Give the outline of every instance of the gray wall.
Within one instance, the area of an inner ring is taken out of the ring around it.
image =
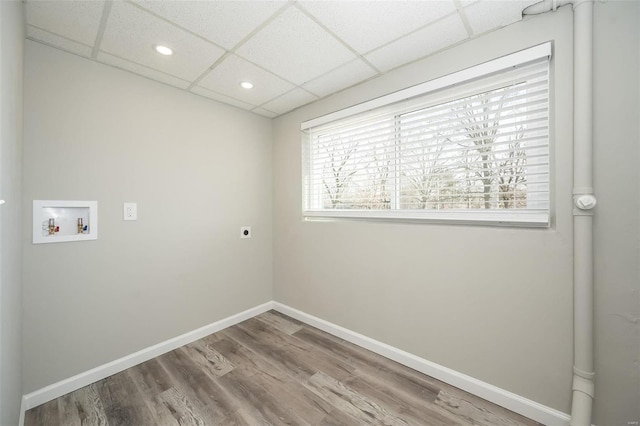
[[[563,411],[569,412],[572,356],[572,249],[571,195],[572,109],[572,12],[564,7],[556,13],[530,19],[445,51],[277,119],[274,123],[274,290],[276,300],[453,369]],[[302,222],[301,217],[301,145],[300,122],[402,88],[549,40],[554,40],[555,57],[552,64],[555,129],[552,135],[553,175],[553,226],[549,229],[532,229],[360,222]]]
[[[270,121],[113,69],[27,41],[24,197],[24,318],[25,388],[28,392],[271,299],[271,281],[276,300],[550,406],[569,413],[572,357],[572,229],[571,225],[572,13],[566,6],[555,13],[531,18],[400,69],[274,120],[272,153]],[[302,222],[299,122],[548,40],[554,40],[553,226],[546,230],[359,222]],[[639,336],[640,288],[640,149],[640,65],[640,3],[610,2],[595,5],[595,187],[599,202],[595,216],[596,351],[597,391],[594,424],[623,425],[640,418]],[[7,241],[20,218],[16,202],[0,208],[2,224],[2,389],[2,423],[16,415],[20,349],[4,341],[19,342],[20,271],[13,266],[20,253],[6,254]],[[100,237],[98,241],[31,246],[31,201],[35,199],[94,199],[99,201]],[[13,28],[7,37],[7,16],[20,11],[0,1],[2,18],[2,188],[5,195],[6,172],[19,188],[19,129],[5,112],[7,107],[19,115],[20,81],[7,81],[7,74],[19,61],[20,49],[5,49],[5,43],[20,45]],[[138,201],[139,222],[122,222],[122,201]],[[253,240],[238,240],[238,227],[253,225]],[[12,226],[4,226],[10,213]]]
[[[640,159],[640,63],[640,2],[610,2],[605,4],[596,4],[595,34],[594,95],[594,153],[595,157],[594,184],[599,203],[594,220],[595,228],[595,356],[596,378],[595,425],[625,425],[633,421],[640,421],[640,178],[638,163]]]
[[[271,120],[255,115],[32,42],[26,43],[24,175],[24,389],[27,393],[272,299]],[[98,200],[99,238],[95,241],[31,245],[31,204],[33,199]],[[138,202],[138,222],[123,222],[122,202]],[[253,226],[253,239],[240,239],[240,226]]]
[[[22,390],[22,252],[21,248],[22,206],[22,133],[24,34],[22,3],[17,1],[1,1],[0,6],[0,197],[7,202],[0,207],[0,425],[13,425],[18,423]]]
[[[430,57],[276,119],[274,125],[274,293],[276,300],[562,411],[570,412],[572,362],[572,226],[571,203],[572,173],[572,10],[566,6],[556,12],[534,17]],[[549,230],[337,221],[329,222],[303,222],[301,216],[301,145],[300,122],[548,40],[554,40],[553,89],[552,180],[553,224]],[[594,420],[597,425],[623,425],[638,419],[638,324],[634,319],[639,311],[638,200],[638,4],[634,2],[612,2],[596,5],[596,187],[600,201],[596,222],[596,331],[597,395]]]

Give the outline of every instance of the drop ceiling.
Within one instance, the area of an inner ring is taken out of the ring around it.
[[[268,117],[274,117],[341,90],[474,37],[520,20],[522,9],[538,0],[309,1],[125,0],[26,0],[27,38],[101,63],[119,68],[178,88]],[[173,48],[173,56],[161,56],[153,48],[156,44]],[[241,81],[250,81],[255,87],[249,90],[240,87]]]

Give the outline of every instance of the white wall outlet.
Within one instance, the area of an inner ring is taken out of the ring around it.
[[[252,238],[251,227],[241,227],[241,233],[240,238],[242,239],[247,238]]]
[[[126,221],[137,220],[137,203],[125,202],[123,206],[123,210],[124,220]]]

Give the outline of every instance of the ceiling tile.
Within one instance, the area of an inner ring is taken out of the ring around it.
[[[276,113],[281,114],[313,101],[317,99],[317,97],[299,88],[297,88],[280,97],[261,106],[263,108]]]
[[[468,35],[462,22],[457,14],[455,14],[401,39],[374,51],[365,57],[382,71],[386,71],[409,62],[416,60],[467,38]]]
[[[376,71],[359,58],[336,69],[305,84],[303,87],[311,92],[323,97],[340,90],[360,82],[376,74]]]
[[[479,34],[514,23],[522,19],[522,10],[530,5],[538,2],[540,0],[496,0],[486,1],[475,2],[464,10],[474,34]]]
[[[153,69],[117,57],[100,51],[98,55],[97,60],[103,63],[114,66],[118,68],[124,69],[151,79],[165,83],[185,90],[190,84],[189,82]]]
[[[295,87],[295,86],[283,80],[253,64],[235,55],[229,55],[224,61],[217,66],[203,79],[197,84],[203,87],[255,105],[259,105],[284,93]],[[247,90],[239,86],[241,81],[248,81],[254,84],[253,89]]]
[[[273,118],[279,115],[271,111],[266,110],[263,108],[257,108],[253,110],[252,111],[252,112],[269,118]]]
[[[224,50],[200,38],[182,30],[148,13],[133,5],[122,2],[114,2],[101,46],[102,51],[146,66],[186,80],[193,81],[198,77],[219,58],[223,55]],[[175,53],[171,56],[161,56],[152,49],[155,44],[161,44],[172,48]]]
[[[285,5],[287,1],[168,1],[146,0],[133,0],[138,4],[143,7],[226,48],[230,49]]]
[[[455,11],[455,7],[452,0],[433,0],[431,1],[301,1],[301,6],[309,12],[344,41],[360,53],[365,53],[369,51],[417,29],[446,15]]]
[[[458,0],[458,1],[461,7],[466,7],[470,5],[479,1],[481,0]]]
[[[241,56],[297,84],[301,84],[327,72],[348,61],[355,58],[354,54],[302,12],[294,7],[290,7],[249,40],[235,52]]]
[[[26,18],[26,22],[31,25],[77,42],[90,46],[94,45],[100,22],[104,5],[104,1],[99,0],[93,1],[36,1],[30,0],[25,4]]]
[[[269,117],[276,116],[370,78],[379,73],[412,62],[468,38],[465,25],[476,35],[519,21],[523,8],[540,0],[330,0],[326,1],[304,0],[208,0],[109,0],[111,5],[97,61],[183,89],[189,89],[195,80],[198,84],[191,92]],[[104,12],[105,0],[25,0],[27,38],[85,57],[91,56]],[[152,49],[155,44],[164,44],[174,49],[174,56],[160,56]],[[239,88],[239,81],[250,80],[256,86],[250,91]],[[236,51],[228,52],[254,32]],[[362,52],[366,61],[353,51]],[[461,14],[469,21],[463,24]],[[459,16],[456,6],[461,8]]]
[[[256,106],[238,100],[219,93],[214,92],[204,88],[197,86],[191,89],[191,92],[214,100],[234,106],[247,110],[250,110]]]
[[[92,47],[64,38],[32,26],[27,25],[27,37],[35,40],[40,41],[63,50],[87,57],[90,57],[92,53]]]

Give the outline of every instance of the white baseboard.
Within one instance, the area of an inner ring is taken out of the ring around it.
[[[548,426],[569,426],[570,415],[564,413],[495,386],[401,350],[350,330],[293,308],[278,302],[274,302],[273,309],[298,320],[371,351],[458,388]]]
[[[181,335],[105,364],[25,395],[23,397],[21,420],[20,426],[22,426],[25,411],[88,385],[180,347],[265,312],[273,308],[275,302],[271,301]]]
[[[25,397],[23,394],[21,401],[20,413],[19,422],[18,426],[24,426],[26,408]]]
[[[337,325],[321,319],[278,302],[271,301],[168,340],[53,384],[23,396],[19,426],[23,426],[25,412],[30,409],[153,358],[253,317],[271,309],[275,310],[404,365],[541,423],[550,426],[568,426],[570,419],[569,415],[518,395],[414,355]]]

